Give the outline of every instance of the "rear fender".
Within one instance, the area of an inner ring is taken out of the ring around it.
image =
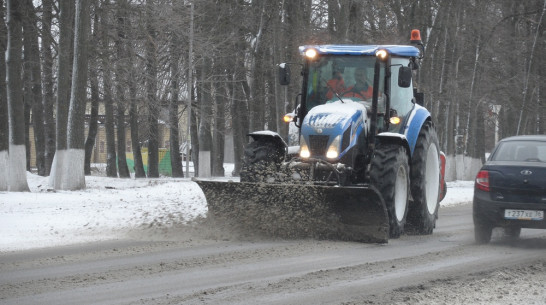
[[[406,127],[404,134],[410,149],[410,151],[412,156],[417,142],[418,137],[422,127],[426,121],[431,120],[431,115],[429,111],[425,108],[421,106],[416,104],[411,113],[408,120],[408,124]]]

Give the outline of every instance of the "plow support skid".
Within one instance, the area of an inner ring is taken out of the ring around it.
[[[389,224],[386,206],[380,193],[373,186],[353,186],[347,187],[329,186],[235,182],[201,181],[196,182],[204,192],[207,202],[209,215],[215,218],[225,220],[253,231],[260,231],[266,234],[281,237],[307,237],[345,240],[377,243],[384,243],[388,241]]]

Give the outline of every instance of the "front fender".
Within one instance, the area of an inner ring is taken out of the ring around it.
[[[262,130],[264,131],[256,131],[248,134],[246,135],[250,137],[255,141],[270,141],[274,143],[279,147],[286,151],[286,150],[288,146],[281,136],[277,133],[272,131],[266,130]]]
[[[406,136],[398,133],[388,132],[382,132],[384,133],[379,133],[376,137],[377,140],[381,143],[383,143],[396,144],[404,147],[408,155],[408,159],[410,156],[410,147],[407,139]]]

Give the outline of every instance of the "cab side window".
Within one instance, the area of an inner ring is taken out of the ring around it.
[[[412,109],[414,105],[412,101],[413,97],[413,84],[407,88],[403,88],[398,86],[398,76],[400,64],[401,65],[407,66],[409,62],[407,58],[399,58],[393,57],[391,63],[391,77],[390,82],[391,94],[390,98],[391,108],[396,110],[399,117],[403,120],[409,113]]]

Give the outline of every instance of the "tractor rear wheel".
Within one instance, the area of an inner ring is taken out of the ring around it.
[[[410,204],[408,215],[408,226],[412,233],[423,235],[432,234],[438,214],[439,203],[440,177],[440,170],[439,147],[437,135],[432,123],[426,122],[419,133],[412,159],[411,174],[411,192],[413,200]]]
[[[280,163],[283,156],[283,152],[273,142],[260,140],[257,140],[252,142],[245,148],[242,167],[240,174],[240,182],[272,182],[275,178]]]
[[[371,184],[377,188],[383,197],[386,205],[389,217],[389,234],[391,238],[398,238],[404,231],[404,227],[406,220],[409,192],[409,172],[408,157],[404,148],[395,144],[379,144],[376,148],[371,162],[370,175]]]

